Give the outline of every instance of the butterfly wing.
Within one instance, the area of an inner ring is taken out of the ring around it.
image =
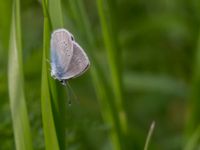
[[[66,74],[66,76],[61,79],[67,79],[74,78],[81,75],[82,74],[87,70],[90,64],[90,62],[86,54],[82,48],[74,41],[73,42],[73,55],[68,68]]]
[[[71,35],[67,30],[63,29],[58,29],[52,33],[51,40],[51,75],[60,80],[63,76],[65,72],[67,72],[68,67],[70,62],[72,58],[73,50],[73,41],[72,43]]]

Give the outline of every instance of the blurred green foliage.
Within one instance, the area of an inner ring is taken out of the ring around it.
[[[199,74],[200,66],[199,48],[200,42],[199,38],[200,36],[200,2],[197,0],[185,1],[187,0],[154,0],[150,1],[146,0],[107,0],[110,4],[115,3],[116,7],[110,11],[114,14],[110,15],[103,14],[107,17],[115,16],[114,20],[116,33],[114,35],[120,50],[118,54],[121,59],[117,58],[115,63],[120,63],[111,65],[106,50],[105,32],[102,28],[98,11],[97,1],[82,0],[88,19],[77,17],[76,11],[69,0],[62,0],[62,8],[64,23],[64,27],[73,33],[77,42],[80,43],[90,56],[97,61],[100,69],[106,79],[104,85],[111,86],[107,89],[115,89],[110,69],[110,67],[121,65],[120,72],[122,78],[123,96],[123,107],[127,116],[127,134],[125,138],[127,149],[134,149],[139,150],[144,148],[146,138],[150,125],[153,120],[156,122],[149,149],[156,150],[162,150],[197,149],[199,136],[200,88],[200,78]],[[21,9],[23,64],[25,83],[25,94],[28,110],[34,149],[41,150],[45,149],[44,135],[43,131],[41,109],[41,87],[43,35],[43,17],[42,2],[33,0],[21,0]],[[75,150],[101,149],[106,150],[111,149],[111,143],[109,139],[110,128],[102,117],[104,114],[101,103],[97,100],[92,79],[88,72],[81,77],[69,81],[78,98],[78,104],[74,100],[71,107],[68,106],[66,101],[66,115],[63,115],[64,124],[66,129],[65,134],[66,149]],[[12,0],[0,0],[0,123],[0,149],[7,150],[15,148],[8,94],[7,75],[8,47],[11,23]],[[88,37],[87,26],[91,30],[92,36],[91,43],[87,41]],[[86,29],[79,24],[85,20]],[[107,18],[108,22],[113,19]],[[102,2],[105,4],[106,0]]]

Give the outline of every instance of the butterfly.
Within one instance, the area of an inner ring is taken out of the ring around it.
[[[55,79],[59,80],[63,85],[66,85],[66,81],[72,78],[73,78],[77,77],[81,75],[89,68],[90,64],[90,62],[87,55],[81,47],[75,40],[73,36],[68,30],[64,29],[57,29],[52,33],[51,38],[51,76]]]

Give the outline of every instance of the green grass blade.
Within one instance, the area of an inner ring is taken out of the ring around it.
[[[66,105],[67,101],[65,87],[58,82],[52,78],[50,76],[50,80],[52,99],[52,104],[53,109],[54,117],[55,124],[58,137],[60,149],[65,149],[65,123],[66,109]],[[64,27],[63,18],[62,7],[61,0],[49,0],[48,6],[49,14],[52,26],[52,30],[54,30],[58,28],[62,28]]]
[[[49,70],[50,66],[48,66],[47,76],[49,81],[48,88],[50,96],[48,109],[52,114],[52,129],[55,130],[54,137],[52,140],[56,143],[56,147],[61,149],[65,149],[65,119],[64,117],[66,113],[66,97],[62,96],[64,95],[64,89],[62,85],[58,84],[55,80],[50,77],[50,73]],[[50,46],[50,34],[52,30],[53,29],[62,28],[63,26],[61,3],[59,0],[51,0],[47,1],[43,1],[43,12],[45,17],[46,23],[46,29],[48,25],[48,30],[44,35],[44,44],[49,45],[45,47],[46,51],[46,56],[43,61],[50,60],[50,56],[49,52]],[[47,144],[46,142],[46,147],[50,147],[52,143],[50,140]],[[48,130],[45,132],[49,132],[49,128],[47,125],[44,130]],[[48,134],[50,134],[51,133],[47,133],[45,138],[49,139]],[[59,95],[58,93],[59,90]]]
[[[47,61],[46,61],[48,57],[46,55],[48,54],[50,41],[50,35],[49,22],[48,18],[45,17],[44,20],[44,45],[43,49],[42,72],[42,80],[41,97],[42,115],[43,124],[43,128],[44,132],[46,149],[49,150],[59,150],[59,146],[58,142],[54,120],[51,103],[50,91],[49,91],[50,89],[48,81],[48,72],[49,74],[48,68]]]
[[[20,16],[20,2],[21,1],[17,0],[13,2],[12,23],[11,27],[10,40],[10,44],[8,68],[8,78],[10,103],[12,119],[13,123],[14,133],[16,148],[18,150],[33,150],[31,135],[29,122],[24,92],[23,70],[22,55],[21,37]]]
[[[48,11],[49,9],[50,18],[52,25],[53,29],[62,28],[64,26],[63,21],[62,8],[61,1],[59,0],[49,0]]]

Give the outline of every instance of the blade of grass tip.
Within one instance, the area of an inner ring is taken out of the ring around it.
[[[47,150],[59,150],[59,146],[55,127],[53,114],[52,110],[50,93],[50,89],[48,81],[48,73],[47,57],[46,55],[49,49],[50,33],[49,24],[49,20],[45,16],[44,21],[44,35],[43,39],[44,43],[43,47],[42,72],[42,77],[41,96],[41,101],[42,113],[43,127],[45,139],[45,145]]]
[[[55,80],[50,77],[50,73],[49,72],[48,77],[50,85],[50,92],[52,105],[51,105],[53,113],[54,122],[56,129],[57,136],[60,149],[65,149],[65,117],[64,117],[66,113],[66,98],[64,88],[60,83],[58,84]],[[62,14],[61,1],[59,0],[49,0],[45,2],[42,3],[44,4],[48,4],[43,7],[45,14],[49,20],[49,25],[51,25],[51,29],[49,30],[54,30],[58,28],[62,28],[63,26],[63,19]],[[49,48],[48,46],[47,57],[50,58],[49,52]],[[50,37],[50,33],[48,36]]]
[[[10,104],[12,119],[13,123],[14,133],[16,148],[18,150],[33,150],[32,139],[30,130],[30,126],[28,116],[24,92],[23,68],[22,57],[21,35],[20,14],[20,2],[21,1],[17,0],[13,2],[12,23],[11,28],[10,39],[10,43],[8,63],[8,80]]]
[[[102,111],[102,115],[105,122],[110,128],[109,136],[111,137],[111,141],[112,143],[113,149],[118,150],[122,149],[121,148],[121,144],[120,139],[121,137],[119,129],[119,123],[117,117],[118,115],[116,110],[113,105],[115,105],[110,93],[112,93],[109,87],[101,69],[100,69],[99,65],[95,59],[95,56],[93,51],[92,50],[96,49],[96,47],[94,43],[94,39],[89,22],[89,20],[85,10],[85,8],[82,1],[78,0],[71,0],[69,1],[70,7],[71,13],[72,13],[78,27],[80,31],[81,30],[83,36],[84,34],[84,40],[86,44],[87,50],[89,50],[90,58],[92,66],[90,70],[93,81],[97,96],[99,100],[101,107]],[[78,35],[79,34],[80,36],[80,33],[76,34]]]
[[[153,121],[150,127],[147,137],[144,148],[144,150],[148,150],[149,144],[154,130],[155,126],[155,122]]]

